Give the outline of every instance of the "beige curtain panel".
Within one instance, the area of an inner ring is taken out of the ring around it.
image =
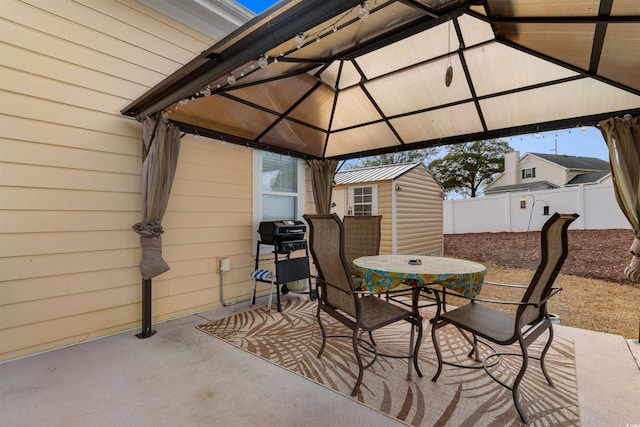
[[[338,162],[337,160],[308,160],[307,162],[311,169],[312,175],[312,186],[315,206],[317,214],[326,214],[330,213],[333,179],[337,168]]]
[[[625,276],[635,283],[640,283],[640,147],[640,116],[633,118],[628,115],[622,118],[610,118],[598,124],[608,146],[613,181],[616,198],[620,207],[634,229],[635,237],[631,247],[632,259],[630,265],[624,271]]]
[[[162,248],[161,235],[164,231],[161,222],[167,207],[169,197],[177,166],[180,147],[180,132],[178,128],[172,125],[168,124],[166,114],[160,113],[146,118],[142,121],[143,162],[142,167],[142,221],[132,227],[140,236],[140,242],[142,250],[142,257],[139,267],[143,279],[147,280],[171,269],[162,257]]]

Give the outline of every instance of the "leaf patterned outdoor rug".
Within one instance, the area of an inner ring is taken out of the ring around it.
[[[437,362],[431,339],[429,321],[424,321],[424,334],[419,357],[419,365],[424,376],[420,378],[415,374],[407,380],[407,360],[381,357],[365,371],[362,385],[357,396],[350,397],[357,373],[357,366],[350,339],[338,338],[328,339],[324,354],[319,360],[316,356],[322,341],[321,333],[315,317],[316,303],[293,298],[283,303],[283,312],[266,312],[263,307],[197,326],[200,330],[338,392],[411,425],[418,426],[479,426],[522,425],[512,400],[511,392],[496,383],[481,369],[462,369],[444,365],[442,374],[435,383],[430,380],[436,370]],[[573,341],[556,336],[547,355],[546,366],[556,387],[549,387],[536,360],[531,360],[520,388],[521,401],[532,425],[579,425],[579,419]],[[409,324],[402,322],[375,331],[374,337],[381,353],[395,354],[408,350]],[[471,361],[466,356],[469,350],[466,341],[455,329],[448,326],[438,331],[445,360]],[[502,378],[515,378],[522,359],[503,357],[495,372]],[[328,334],[350,334],[350,330],[325,315]],[[530,354],[538,355],[544,343],[544,335],[530,347]],[[365,351],[361,351],[366,363],[372,356]],[[426,320],[433,316],[427,312],[423,312]],[[481,353],[489,351],[481,346]]]

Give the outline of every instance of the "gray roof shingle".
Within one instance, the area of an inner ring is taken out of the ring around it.
[[[584,157],[564,155],[559,155],[540,153],[529,153],[531,154],[569,169],[589,170],[596,171],[609,171],[610,167],[609,162],[597,158],[589,157]]]
[[[529,190],[539,186],[546,185],[550,188],[558,188],[558,186],[554,184],[547,181],[536,181],[534,182],[521,183],[517,184],[500,186],[489,189],[484,191],[485,194],[500,193],[514,191]]]
[[[585,184],[592,183],[596,182],[608,175],[610,171],[603,171],[599,172],[586,173],[577,175],[569,181],[568,180],[567,185]]]

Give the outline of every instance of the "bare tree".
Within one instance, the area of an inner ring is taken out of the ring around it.
[[[374,156],[357,159],[356,163],[350,163],[344,166],[346,169],[350,169],[362,167],[376,166],[418,162],[427,162],[432,157],[439,153],[440,149],[439,147],[433,147],[422,149],[414,150],[392,153],[382,154]]]

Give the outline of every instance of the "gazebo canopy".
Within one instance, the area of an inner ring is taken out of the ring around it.
[[[382,153],[589,125],[613,116],[640,115],[640,2],[636,0],[391,0],[346,1],[340,0],[282,0],[202,53],[121,111],[138,119],[163,110],[182,131],[303,158],[349,159]]]

